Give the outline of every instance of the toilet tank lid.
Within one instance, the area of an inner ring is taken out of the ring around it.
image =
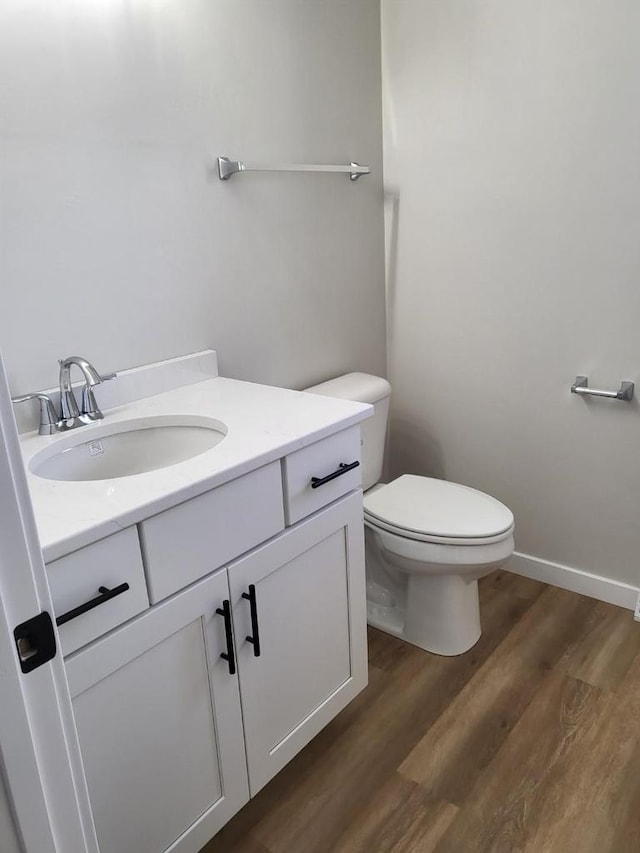
[[[335,378],[303,390],[307,393],[310,393],[358,402],[373,404],[389,397],[391,393],[391,387],[388,381],[384,378],[364,373],[352,372]]]

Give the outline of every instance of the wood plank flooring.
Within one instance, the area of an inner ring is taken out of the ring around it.
[[[501,571],[481,581],[482,639],[468,654],[455,658],[436,657],[370,628],[369,640],[370,686],[349,706],[204,848],[203,853],[565,853],[640,853],[640,623],[634,623],[631,612]]]

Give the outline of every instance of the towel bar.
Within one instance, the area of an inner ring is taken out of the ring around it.
[[[246,163],[242,161],[234,161],[226,157],[217,157],[218,175],[220,180],[227,180],[233,175],[245,171],[272,171],[348,173],[351,181],[356,181],[363,175],[370,174],[370,168],[353,162],[347,165],[284,164],[280,165],[260,163]]]

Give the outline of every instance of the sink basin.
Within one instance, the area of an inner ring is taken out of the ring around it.
[[[29,463],[29,469],[36,476],[47,479],[63,481],[87,481],[120,478],[161,469],[192,458],[207,452],[223,440],[227,432],[226,425],[213,419],[194,416],[186,417],[156,416],[91,427],[79,428],[35,455]]]

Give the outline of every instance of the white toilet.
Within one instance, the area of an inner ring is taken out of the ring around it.
[[[374,404],[375,415],[362,423],[362,473],[364,497],[368,621],[372,625],[434,653],[449,656],[461,654],[471,648],[479,639],[481,632],[477,581],[502,565],[512,555],[514,520],[511,511],[497,500],[475,489],[441,480],[415,475],[404,475],[387,484],[380,484],[391,388],[385,379],[361,373],[350,373],[310,388],[306,392]]]

